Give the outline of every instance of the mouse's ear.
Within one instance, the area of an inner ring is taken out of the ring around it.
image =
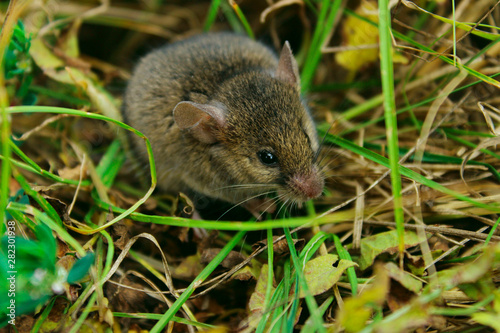
[[[182,101],[177,104],[173,111],[174,120],[181,130],[187,130],[197,139],[201,142],[208,144],[211,144],[217,142],[217,140],[214,129],[223,127],[225,124],[225,112],[222,108],[206,104],[200,104],[188,101]]]
[[[279,79],[292,85],[300,88],[300,78],[299,74],[298,65],[293,55],[288,41],[286,41],[281,52],[279,60],[278,67],[274,75]]]

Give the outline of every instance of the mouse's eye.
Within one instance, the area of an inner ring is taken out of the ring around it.
[[[264,165],[269,166],[277,166],[278,162],[278,160],[276,156],[272,153],[267,150],[262,150],[257,153],[257,154],[260,160]]]

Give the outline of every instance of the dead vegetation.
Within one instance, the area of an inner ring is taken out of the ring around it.
[[[18,331],[141,330],[183,332],[204,329],[211,331],[306,332],[475,332],[500,331],[498,281],[499,250],[497,228],[500,196],[499,105],[499,11],[496,0],[466,1],[400,1],[391,5],[393,73],[381,71],[377,3],[373,1],[219,1],[178,1],[14,1],[1,5],[2,34],[0,40],[5,66],[0,88],[2,112],[2,140],[1,219],[16,221],[16,236],[35,240],[29,245],[46,252],[36,262],[26,259],[25,270],[19,270],[18,280],[38,293],[32,309],[16,320]],[[207,201],[202,220],[191,220],[194,199],[181,194],[175,198],[154,190],[146,167],[132,163],[119,113],[120,99],[134,62],[152,48],[208,30],[247,32],[279,50],[285,40],[289,40],[300,64],[303,88],[317,121],[319,135],[324,138],[322,155],[327,177],[326,195],[287,215],[269,216],[259,223],[250,222],[244,209],[233,209],[220,221],[216,220],[232,206]],[[36,268],[55,273],[58,266],[67,271],[90,251],[95,254],[79,275],[85,278],[73,283],[52,273],[46,276],[42,287],[29,284]],[[392,82],[398,124],[388,124],[387,97],[380,80],[385,78]],[[398,147],[398,180],[391,179],[389,153],[391,145]],[[56,237],[57,249],[44,232],[34,225],[47,225]],[[55,286],[60,284],[63,297],[55,297]],[[19,249],[18,263],[25,259]],[[266,246],[273,239],[273,252]]]

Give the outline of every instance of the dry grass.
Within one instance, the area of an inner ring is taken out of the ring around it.
[[[215,17],[209,13],[218,1],[55,1],[12,1],[9,16],[6,4],[0,5],[3,24],[0,46],[6,60],[0,90],[2,113],[2,210],[9,203],[6,220],[16,220],[16,235],[32,239],[41,233],[33,225],[46,223],[57,237],[57,264],[68,270],[76,259],[91,251],[97,255],[88,275],[79,283],[63,284],[65,297],[54,297],[50,287],[39,307],[16,320],[19,331],[79,330],[88,327],[94,330],[169,330],[181,332],[198,330],[280,332],[311,331],[384,332],[480,332],[500,330],[498,278],[499,251],[497,225],[500,208],[499,87],[496,76],[500,71],[498,25],[500,13],[495,0],[460,1],[454,9],[449,1],[415,2],[428,12],[405,0],[391,8],[394,52],[386,53],[395,69],[382,77],[394,82],[393,98],[381,84],[376,4],[348,2],[337,11],[329,1],[223,1]],[[204,28],[252,33],[277,49],[288,39],[301,66],[303,88],[315,116],[320,135],[325,137],[322,153],[327,179],[326,195],[287,216],[269,216],[262,223],[244,222],[248,217],[244,210],[233,210],[220,221],[215,221],[228,207],[204,211],[206,220],[189,220],[192,199],[185,196],[172,197],[153,190],[146,168],[131,164],[124,136],[125,125],[114,125],[110,119],[119,119],[120,100],[134,61],[153,48],[202,32]],[[389,125],[388,103],[394,100],[398,124]],[[399,158],[399,177],[391,179],[389,164]],[[26,48],[5,54],[6,46],[15,40]],[[26,29],[9,37],[19,17]],[[136,212],[123,219],[119,215],[129,208]],[[31,277],[33,270],[25,270],[18,279]],[[400,149],[392,157],[387,154],[391,146]],[[265,245],[274,236],[273,253]],[[52,275],[45,283],[61,281]],[[20,37],[32,36],[29,44]]]

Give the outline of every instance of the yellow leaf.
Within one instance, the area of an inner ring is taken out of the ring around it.
[[[337,62],[343,67],[354,73],[364,66],[377,60],[379,51],[377,46],[379,37],[378,30],[376,27],[356,17],[350,16],[345,19],[342,29],[343,45],[347,47],[354,47],[359,46],[372,45],[372,48],[353,50],[338,52],[335,57]],[[359,15],[368,19],[374,22],[378,22],[377,5],[375,1],[364,0],[355,11]]]
[[[345,330],[347,332],[358,332],[366,327],[366,323],[370,318],[376,308],[381,306],[385,302],[387,294],[389,290],[389,281],[390,283],[388,272],[380,267],[376,267],[375,273],[375,277],[367,288],[364,289],[362,293],[357,296],[346,299],[344,305],[337,314],[337,320]]]

